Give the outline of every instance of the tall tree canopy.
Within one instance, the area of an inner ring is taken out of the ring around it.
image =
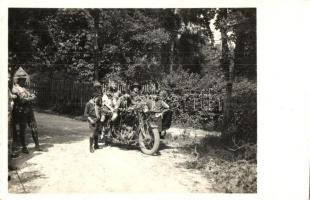
[[[67,9],[15,9],[9,9],[9,52],[10,64],[14,71],[17,66],[22,65],[31,70],[41,70],[46,71],[61,70],[81,81],[92,81],[94,73],[94,63],[98,63],[98,68],[100,77],[108,76],[111,72],[126,79],[143,77],[152,79],[162,72],[167,72],[167,68],[171,65],[178,66],[186,66],[190,71],[200,73],[200,59],[197,55],[199,45],[204,43],[212,36],[209,26],[209,22],[212,17],[212,9],[194,9],[193,13],[185,9]],[[95,36],[98,42],[98,52],[94,51]],[[93,12],[98,12],[98,18],[96,22]],[[196,65],[188,65],[194,61]],[[173,42],[174,48],[169,48]]]
[[[216,16],[216,28],[223,30],[227,25],[227,29],[234,29],[236,44],[236,73],[241,75],[245,72],[248,77],[256,77],[256,31],[255,12],[250,9],[228,9],[229,17],[225,18],[224,9],[95,9],[26,9],[10,8],[9,13],[9,64],[14,72],[19,65],[30,71],[40,71],[52,73],[56,71],[60,71],[72,79],[82,81],[92,81],[94,77],[94,72],[97,71],[100,78],[115,76],[126,81],[133,79],[141,81],[156,79],[163,74],[181,68],[202,75],[210,68],[214,67],[214,52],[213,48],[214,42],[212,32],[210,28],[210,21]]]

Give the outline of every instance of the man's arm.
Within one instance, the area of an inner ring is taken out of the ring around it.
[[[95,122],[91,117],[89,113],[90,112],[90,108],[91,104],[90,102],[87,102],[85,108],[84,112],[84,116],[88,121],[89,122],[92,124],[96,123]]]
[[[30,92],[30,96],[26,97],[25,100],[28,101],[34,101],[36,98],[35,94],[31,93]]]
[[[26,103],[32,101],[34,101],[36,98],[37,97],[33,94],[28,92],[28,90],[27,90],[24,88],[23,88],[20,90],[19,90],[15,87],[14,86],[12,90],[12,94],[13,94],[17,96],[19,101],[22,103]],[[25,95],[22,93],[26,93]]]
[[[169,109],[169,106],[165,101],[161,100],[162,107],[166,109]]]
[[[95,110],[96,118],[99,119],[101,118],[100,110],[101,108],[101,102],[99,97],[98,96],[95,100]]]
[[[88,101],[85,105],[84,114],[85,119],[86,118],[89,117],[89,103]]]

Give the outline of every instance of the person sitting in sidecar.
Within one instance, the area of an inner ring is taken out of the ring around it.
[[[160,91],[158,96],[155,96],[154,99],[152,107],[152,111],[159,112],[154,116],[160,119],[159,122],[158,120],[160,133],[161,138],[165,138],[164,137],[166,134],[166,130],[168,130],[170,128],[172,119],[172,111],[171,111],[169,106],[165,101],[167,95],[166,91]]]

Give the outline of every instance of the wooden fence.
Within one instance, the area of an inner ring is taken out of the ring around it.
[[[82,114],[84,110],[85,105],[91,97],[93,90],[92,83],[81,83],[68,80],[51,80],[44,83],[31,83],[30,88],[38,97],[37,105],[42,107],[47,106],[53,106],[55,110],[63,113],[72,114]],[[168,97],[168,102],[172,107],[181,109],[187,112],[197,111],[214,112],[222,112],[223,108],[223,103],[222,99],[217,98],[213,98],[209,93],[201,93],[197,94],[187,94],[183,96],[172,95]],[[146,84],[142,86],[142,93],[147,93],[152,94],[156,93],[156,88],[154,84]],[[117,85],[118,89],[121,91],[130,89],[128,85]],[[105,84],[103,88],[108,88]]]
[[[43,83],[32,83],[30,87],[37,96],[38,98],[37,104],[40,106],[54,106],[57,111],[60,111],[72,113],[82,113],[83,110],[86,103],[91,97],[92,85],[85,83],[79,83],[67,80],[53,80]]]

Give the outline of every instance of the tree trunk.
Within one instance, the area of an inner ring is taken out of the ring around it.
[[[175,31],[177,30],[172,30],[172,38],[170,48],[170,57],[169,59],[170,63],[169,70],[170,68],[170,73],[172,73],[174,69],[174,66],[175,62],[174,64],[175,57],[174,53],[176,40],[177,40],[177,33]],[[175,8],[173,12],[174,12],[174,16],[178,15],[178,9]],[[175,18],[173,19],[174,27],[176,27],[176,20]]]
[[[97,9],[95,9],[93,13],[94,23],[94,80],[97,81],[99,80],[99,76],[98,61],[98,36],[99,20],[99,10]]]
[[[170,70],[170,74],[171,73],[173,72],[174,58],[174,46],[175,44],[174,39],[174,35],[173,37],[173,41],[171,42],[170,51],[170,60],[169,58],[170,62],[170,68],[169,66]]]
[[[230,119],[231,99],[232,91],[232,83],[230,77],[230,73],[229,52],[227,34],[227,30],[223,28],[221,31],[222,47],[222,53],[221,66],[224,72],[226,84],[226,95],[224,101],[224,114],[223,128],[224,132],[227,130],[229,121]]]
[[[232,95],[233,81],[234,63],[234,61],[231,57],[229,60],[230,63],[229,66],[228,78],[226,86],[226,96],[224,104],[224,127],[227,128],[230,120],[231,118],[231,109],[232,111],[231,102]]]

